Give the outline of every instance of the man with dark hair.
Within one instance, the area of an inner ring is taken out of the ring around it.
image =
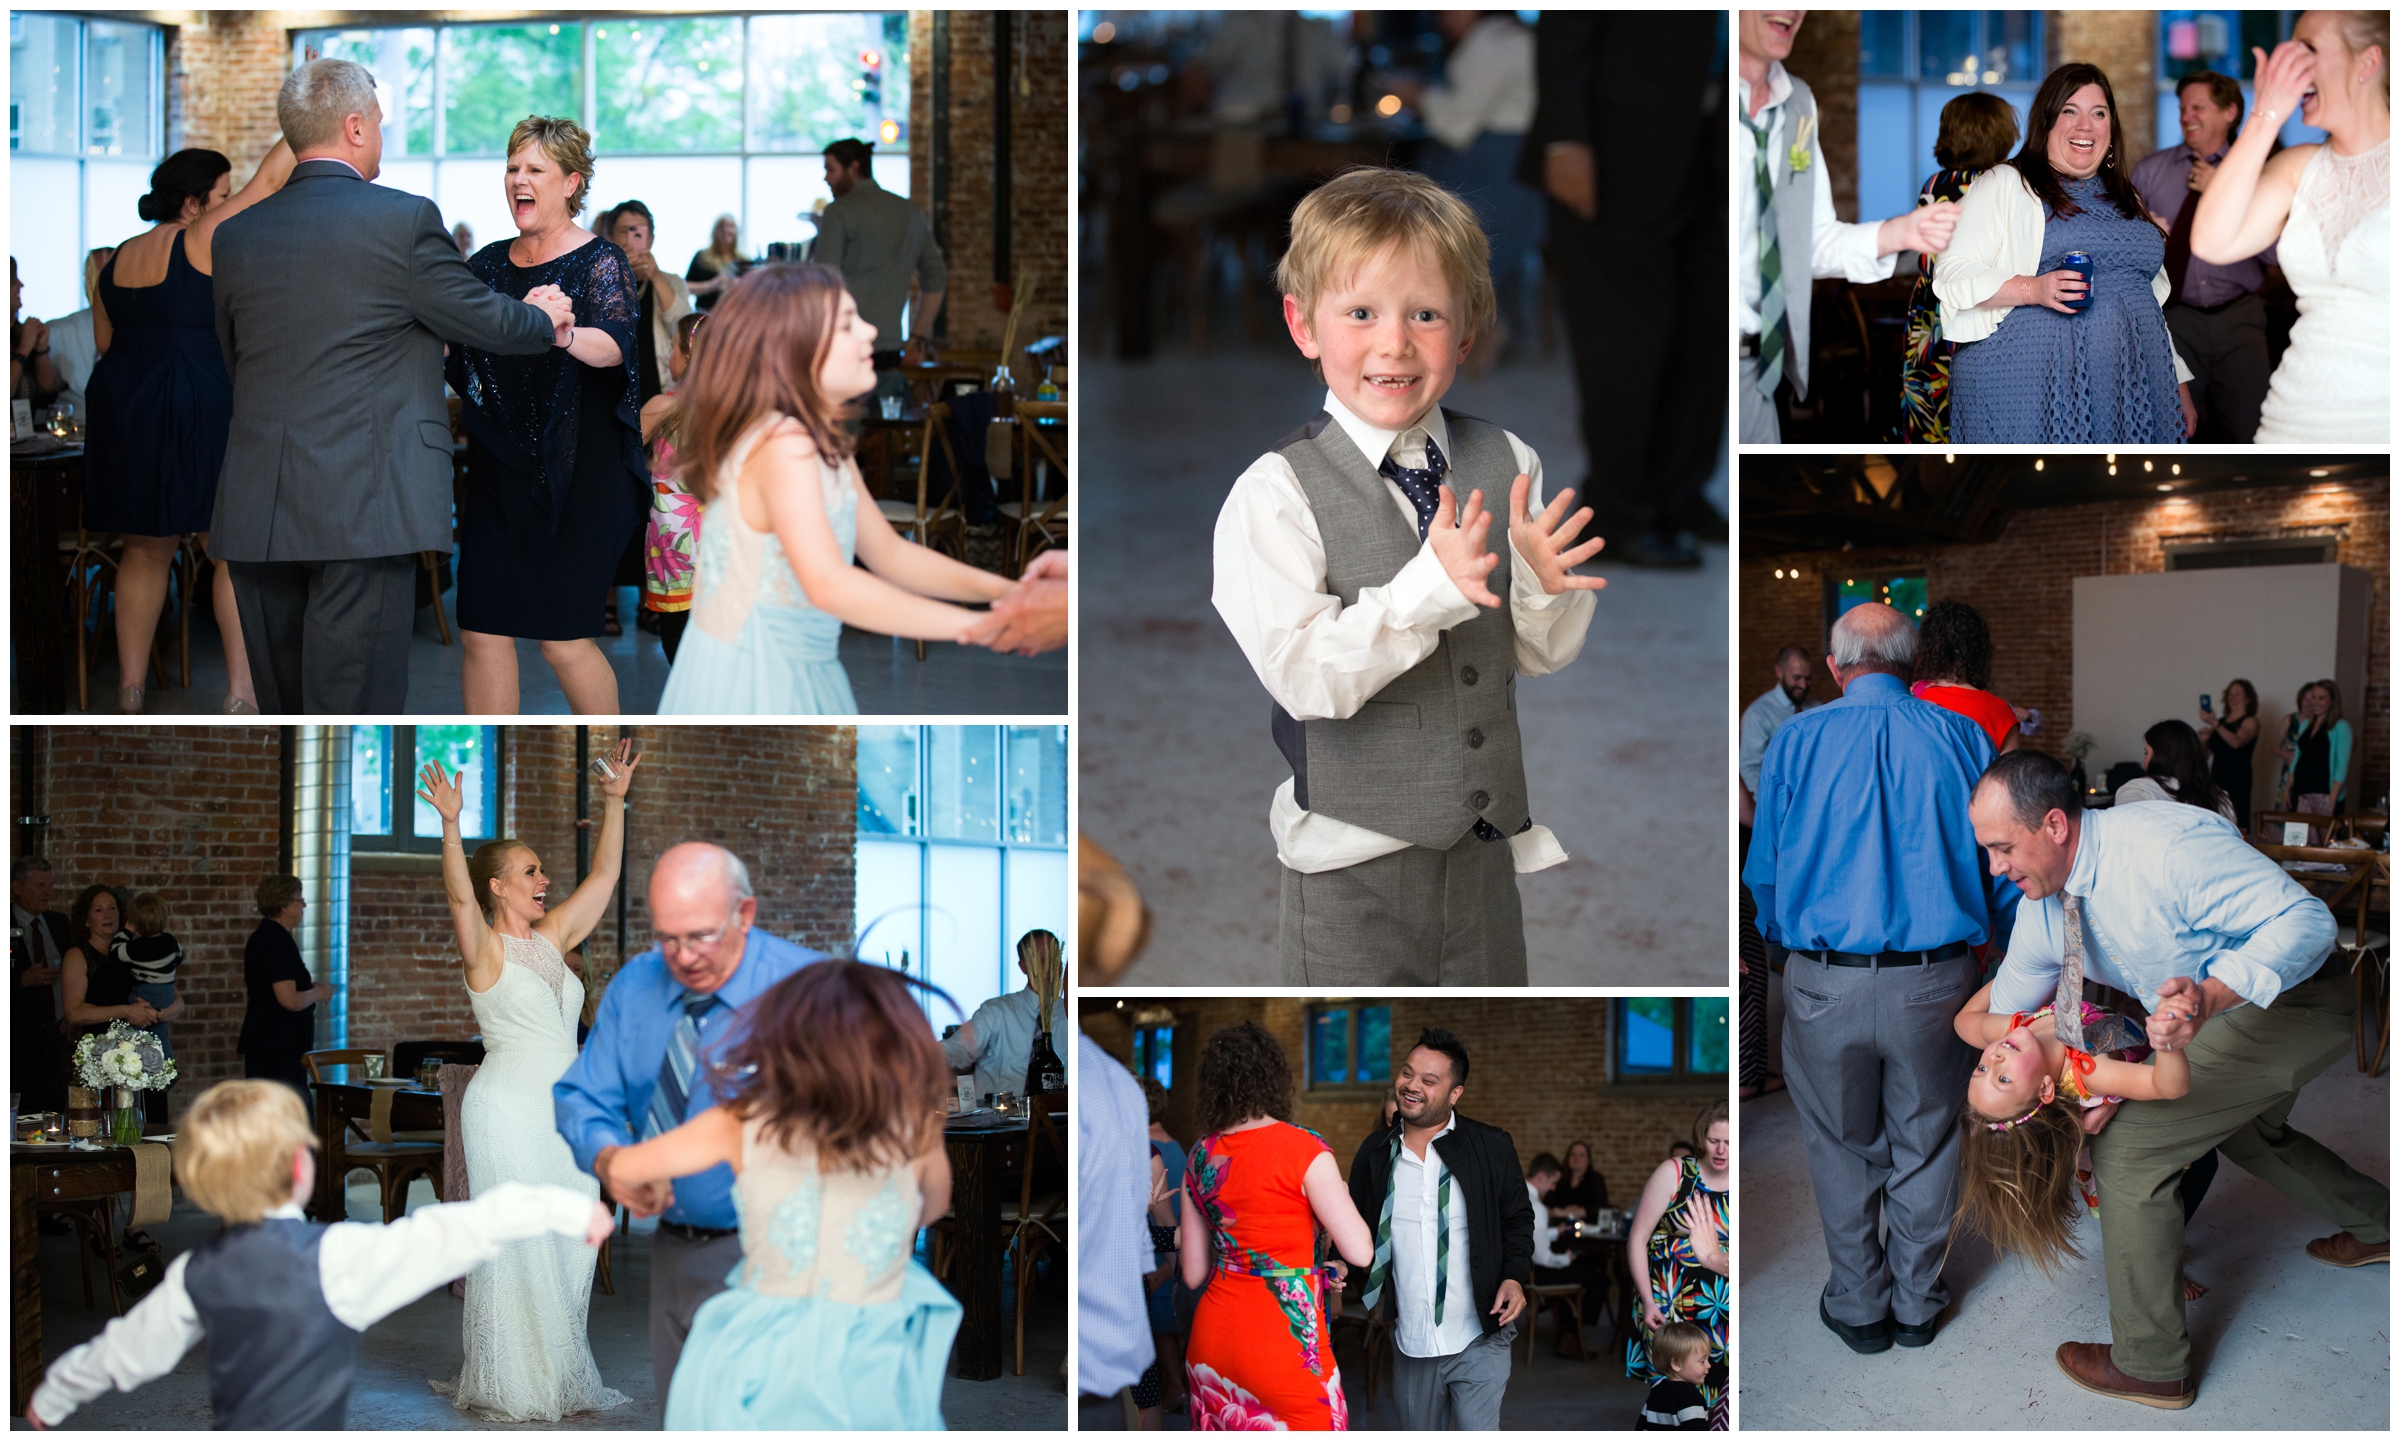
[[[1526,1186],[1533,1213],[1533,1274],[1537,1284],[1547,1287],[1581,1284],[1585,1287],[1586,1313],[1596,1318],[1605,1308],[1605,1275],[1590,1254],[1573,1249],[1561,1250],[1556,1243],[1572,1234],[1574,1218],[1553,1218],[1545,1204],[1564,1174],[1564,1166],[1554,1154],[1545,1151],[1535,1156],[1526,1169]],[[1589,1354],[1576,1327],[1575,1315],[1564,1296],[1550,1303],[1555,1331],[1554,1355],[1583,1357]],[[1570,1338],[1575,1343],[1572,1354],[1569,1350]]]
[[[1743,874],[1766,939],[1787,948],[1784,1074],[1800,1118],[1831,1270],[1819,1319],[1860,1354],[1929,1343],[1949,1296],[1940,1277],[1955,1201],[1958,1141],[1955,1123],[1974,1053],[1957,1040],[1951,1021],[1981,978],[1972,950],[2002,931],[2016,892],[2003,881],[1986,881],[1967,815],[1968,796],[1994,751],[1975,723],[1908,694],[1915,655],[1914,626],[1891,607],[1868,602],[1834,623],[1828,666],[1844,695],[1786,721],[1769,744],[1761,767],[1755,825]]]
[[[2177,350],[2193,373],[2189,390],[2202,418],[2194,441],[2251,443],[2271,374],[2265,304],[2258,294],[2276,261],[2275,246],[2230,265],[2218,265],[2192,256],[2191,236],[2197,205],[2240,127],[2245,103],[2238,83],[2228,76],[2201,70],[2176,81],[2182,141],[2141,159],[2130,174],[2144,204],[2168,231],[2165,266],[2171,288],[2163,310]]]
[[[1426,1028],[1395,1074],[1396,1118],[1361,1144],[1349,1171],[1349,1188],[1362,1216],[1375,1218],[1375,1252],[1363,1299],[1370,1318],[1387,1293],[1393,1298],[1394,1386],[1403,1429],[1496,1429],[1510,1368],[1510,1348],[1532,1278],[1534,1211],[1509,1133],[1456,1114],[1468,1071],[1468,1054],[1457,1036],[1441,1028]]]
[[[53,874],[49,862],[38,857],[18,857],[11,866],[12,909],[10,954],[14,1001],[12,1008],[12,1089],[19,1093],[21,1111],[63,1110],[66,1100],[67,1050],[59,1021],[63,1013],[58,994],[64,952],[72,942],[68,917],[52,908]]]
[[[2064,1342],[2055,1352],[2059,1368],[2088,1391],[2170,1409],[2190,1406],[2196,1395],[2180,1271],[2185,1223],[2176,1177],[2212,1149],[2344,1229],[2305,1245],[2309,1257],[2332,1266],[2388,1264],[2388,1189],[2289,1124],[2298,1091],[2350,1047],[2356,994],[2342,967],[2327,963],[2338,929],[2328,909],[2212,812],[2184,805],[2130,805],[2086,813],[2059,764],[2033,751],[2000,755],[1975,787],[1970,816],[1995,874],[2009,877],[2025,897],[1989,999],[1994,1012],[2028,1011],[2056,1000],[2062,1018],[2074,1013],[2086,979],[2115,987],[2173,1023],[2165,1045],[2190,1051],[2191,1083],[2184,1099],[2125,1107],[2092,1140],[2110,1310],[2109,1343]]]
[[[872,146],[856,139],[839,139],[825,148],[824,175],[834,199],[818,219],[819,232],[810,258],[842,273],[863,321],[876,329],[874,365],[880,377],[878,393],[905,393],[905,381],[897,373],[901,364],[934,360],[932,329],[942,306],[947,280],[944,257],[925,212],[910,200],[883,189],[872,176]],[[904,331],[903,317],[912,279],[920,286]]]

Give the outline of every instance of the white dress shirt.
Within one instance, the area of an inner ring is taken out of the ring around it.
[[[966,1028],[941,1042],[953,1071],[972,1069],[975,1094],[1022,1093],[1037,1027],[1038,997],[1030,985],[984,1002],[969,1020],[976,1046],[970,1052],[963,1043]],[[1055,1050],[1063,1031],[1063,995],[1053,1005],[1050,1028]]]
[[[2190,805],[2151,803],[2085,812],[2065,891],[2078,896],[2098,950],[2086,952],[2086,974],[2156,1009],[2158,986],[2168,978],[2216,979],[2253,1004],[2270,1007],[2282,990],[2311,976],[2333,947],[2338,932],[2332,914],[2220,816]],[[1997,1014],[2032,1010],[2052,1000],[2063,961],[2064,911],[2060,895],[2019,904],[2006,958],[1994,979],[1989,1006]]]
[[[1545,1199],[1529,1180],[1526,1188],[1533,1207],[1533,1261],[1535,1265],[1554,1269],[1567,1267],[1573,1263],[1573,1255],[1555,1250],[1553,1240],[1558,1224],[1551,1218]]]
[[[1395,1300],[1396,1343],[1402,1353],[1419,1359],[1455,1355],[1483,1336],[1470,1264],[1465,1190],[1454,1181],[1448,1211],[1449,1249],[1444,1318],[1438,1326],[1434,1322],[1434,1270],[1437,1253],[1438,1182],[1448,1171],[1430,1140],[1421,1159],[1403,1141],[1395,1166],[1391,1266]],[[1455,1112],[1435,1140],[1455,1129]]]
[[[1477,22],[1449,58],[1446,83],[1425,89],[1417,107],[1428,133],[1455,151],[1466,151],[1482,133],[1521,135],[1530,130],[1537,106],[1534,32],[1511,17],[1491,16]]]
[[[548,1233],[586,1236],[593,1212],[593,1200],[563,1187],[507,1182],[470,1201],[425,1207],[389,1225],[342,1222],[327,1226],[318,1251],[319,1282],[328,1308],[343,1324],[358,1332],[495,1257],[510,1243]],[[56,1427],[76,1409],[112,1389],[126,1393],[171,1371],[204,1333],[183,1280],[191,1252],[176,1256],[157,1289],[94,1338],[54,1361],[30,1403],[46,1425]],[[268,1213],[269,1218],[303,1219],[302,1206],[295,1200]]]
[[[85,394],[90,376],[98,357],[92,310],[88,307],[50,323],[49,337],[53,361],[61,382],[60,398],[74,405],[79,416],[85,415]]]
[[[1349,607],[1326,589],[1326,552],[1316,518],[1289,460],[1269,451],[1236,478],[1215,530],[1213,603],[1272,698],[1297,720],[1348,718],[1390,683],[1431,655],[1443,631],[1471,620],[1478,611],[1448,576],[1428,539],[1387,585],[1365,588]],[[1547,592],[1512,544],[1509,594],[1518,672],[1538,677],[1561,669],[1579,655],[1596,605],[1591,591]],[[1281,863],[1304,874],[1332,871],[1406,849],[1409,843],[1299,808],[1292,779],[1276,791],[1269,818]],[[1428,437],[1449,457],[1454,450],[1438,405],[1406,432],[1381,429],[1356,416],[1328,390],[1323,406],[1374,467],[1393,454],[1404,467],[1421,468]],[[1538,825],[1507,840],[1519,873],[1544,869],[1568,859],[1550,830]],[[1538,512],[1544,491],[1539,457],[1512,433],[1506,434],[1518,471],[1532,477],[1527,511]],[[1412,529],[1417,512],[1397,484],[1385,478],[1386,493]],[[1507,528],[1507,495],[1485,492],[1494,527]]]
[[[1787,147],[1793,142],[1784,125],[1784,108],[1792,93],[1790,78],[1780,62],[1769,62],[1767,104],[1752,116],[1749,81],[1737,78],[1738,119],[1734,127],[1736,148],[1735,181],[1740,290],[1738,314],[1741,334],[1757,334],[1763,281],[1759,270],[1761,216],[1756,191],[1757,139],[1751,123],[1764,123],[1773,142]],[[1836,218],[1827,169],[1818,134],[1812,133],[1807,144],[1811,159],[1805,183],[1813,185],[1813,232],[1809,276],[1867,284],[1892,277],[1899,254],[1877,256],[1879,222],[1843,223]],[[1783,257],[1787,297],[1796,284],[1804,292],[1791,257]]]

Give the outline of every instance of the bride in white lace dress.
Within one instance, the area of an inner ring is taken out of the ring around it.
[[[613,776],[601,782],[603,814],[593,871],[560,906],[548,906],[549,880],[531,849],[511,839],[489,842],[468,859],[458,830],[462,798],[457,779],[436,762],[423,768],[418,794],[442,814],[443,874],[471,1002],[487,1052],[463,1099],[460,1125],[470,1187],[476,1195],[507,1181],[543,1182],[599,1196],[598,1182],[578,1168],[555,1122],[552,1087],[577,1056],[576,1027],[585,991],[562,957],[594,929],[619,881],[623,844],[623,803],[637,759],[626,741],[614,757]],[[454,1383],[434,1382],[460,1410],[491,1421],[543,1421],[620,1405],[628,1398],[602,1384],[586,1335],[595,1253],[571,1238],[545,1237],[517,1243],[466,1277],[463,1367]]]
[[[2249,122],[2207,185],[2193,220],[2192,251],[2201,260],[2227,264],[2277,244],[2279,261],[2298,299],[2300,315],[2263,407],[2256,441],[2263,444],[2388,443],[2390,378],[2389,11],[2308,12],[2299,17],[2293,39],[2257,56],[2256,103]],[[2296,108],[2305,123],[2328,132],[2323,144],[2294,146],[2269,158],[2274,135]]]

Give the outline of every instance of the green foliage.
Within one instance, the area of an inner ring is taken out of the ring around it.
[[[515,126],[529,115],[579,117],[582,28],[575,22],[555,24],[449,27],[444,46],[445,153],[501,155]]]
[[[1691,1022],[1690,1055],[1687,1070],[1696,1075],[1722,1075],[1728,1072],[1729,1038],[1730,1030],[1727,999],[1720,997],[1702,997],[1691,1000]]]
[[[896,122],[906,140],[909,84],[904,15],[824,14],[754,17],[750,35],[751,148],[812,153],[845,136],[879,144],[878,127],[886,117]],[[872,52],[881,64],[868,68],[861,57]],[[872,84],[878,103],[870,104],[865,96]]]
[[[596,144],[607,151],[623,153],[726,152],[741,148],[742,26],[737,16],[670,20],[638,16],[629,20],[595,21]]]

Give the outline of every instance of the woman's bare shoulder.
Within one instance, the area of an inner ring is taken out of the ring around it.
[[[2263,171],[2264,175],[2296,181],[2300,174],[2323,147],[2321,143],[2306,143],[2289,146],[2270,157]]]

